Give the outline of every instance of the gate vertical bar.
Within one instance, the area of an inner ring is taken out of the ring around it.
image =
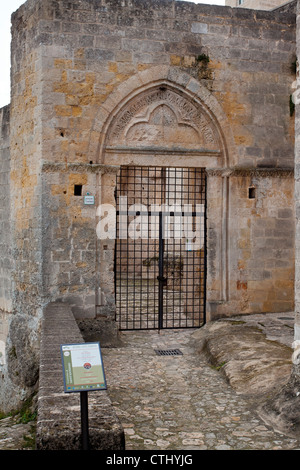
[[[205,194],[204,201],[205,206],[204,215],[204,284],[203,305],[203,324],[207,323],[206,322],[206,299],[207,299],[206,295],[207,269],[207,175],[204,168],[203,170],[202,170],[202,171],[204,183],[204,196]]]
[[[161,211],[159,214],[159,274],[158,278],[159,284],[159,309],[158,328],[161,329],[163,328],[163,297],[164,275],[164,251],[163,228],[163,215]]]

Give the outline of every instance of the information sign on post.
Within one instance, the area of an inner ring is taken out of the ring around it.
[[[106,390],[107,388],[105,375],[100,346],[98,341],[93,343],[81,343],[61,345],[61,353],[63,370],[64,390],[67,393],[80,392],[81,412],[82,439],[83,449],[88,451],[89,445],[88,418],[88,391],[95,391]]]
[[[66,393],[86,391],[99,391],[107,388],[99,341],[94,343],[71,344],[61,345],[61,349],[64,380],[64,388]]]

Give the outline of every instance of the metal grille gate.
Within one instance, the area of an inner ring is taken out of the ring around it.
[[[117,180],[116,196],[117,210],[115,265],[116,319],[120,330],[201,327],[205,322],[206,241],[206,181],[205,168],[122,167]]]

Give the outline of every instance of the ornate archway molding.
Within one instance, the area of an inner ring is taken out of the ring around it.
[[[140,72],[127,80],[113,91],[98,111],[91,134],[89,159],[97,162],[101,169],[99,176],[99,203],[107,202],[115,204],[113,183],[121,165],[151,166],[156,165],[169,167],[176,166],[205,167],[208,173],[218,171],[218,176],[211,175],[208,182],[208,249],[207,306],[228,300],[228,220],[229,180],[230,168],[234,167],[237,160],[236,150],[232,131],[226,115],[215,97],[195,79],[185,72],[174,67],[164,66],[156,66]],[[102,260],[99,264],[99,286],[104,273],[112,271],[111,266]]]
[[[206,168],[227,168],[233,166],[236,160],[236,153],[233,136],[227,117],[215,97],[201,84],[187,73],[174,67],[164,66],[155,66],[138,73],[117,87],[102,105],[94,119],[94,124],[91,134],[89,155],[91,160],[95,161],[95,153],[97,163],[105,163],[105,154],[143,154],[147,153],[181,155],[195,157],[207,157],[204,161]],[[113,163],[114,159],[109,157],[109,162]]]

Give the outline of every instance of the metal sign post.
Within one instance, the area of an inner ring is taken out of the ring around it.
[[[64,387],[65,393],[73,393],[80,392],[81,420],[82,447],[84,451],[89,449],[88,403],[88,391],[99,391],[107,389],[105,376],[100,346],[99,342],[94,343],[81,343],[61,345],[61,353],[63,369]]]
[[[80,392],[81,415],[81,424],[82,442],[82,446],[83,450],[89,450],[89,436],[88,415],[88,392],[84,391],[85,392]]]

